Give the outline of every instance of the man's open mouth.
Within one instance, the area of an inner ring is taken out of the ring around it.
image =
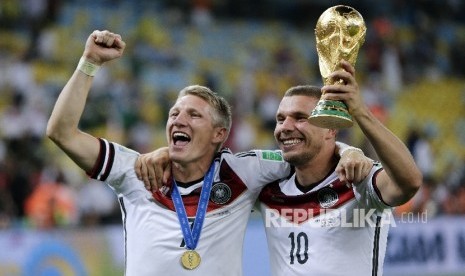
[[[182,146],[186,145],[191,141],[191,137],[187,134],[186,133],[177,131],[178,132],[173,132],[172,136],[172,140],[174,144],[174,145],[178,146]]]
[[[293,138],[291,139],[282,139],[281,142],[284,146],[292,146],[297,144],[303,141],[301,140],[303,139]]]

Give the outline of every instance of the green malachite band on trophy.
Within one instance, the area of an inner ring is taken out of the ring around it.
[[[338,111],[342,112],[343,113],[347,113],[347,109],[342,107],[338,107],[331,105],[330,106],[328,102],[328,105],[320,105],[315,108],[319,110],[319,111],[321,110]]]
[[[324,100],[320,100],[316,107],[312,112],[309,118],[308,118],[310,123],[319,127],[333,129],[347,128],[352,126],[353,124],[352,116],[349,113],[346,106],[343,102],[339,101]]]
[[[334,108],[340,108],[346,110],[347,110],[347,107],[344,102],[340,101],[332,100],[324,100],[319,102],[318,105],[324,106],[326,107],[330,105],[334,106]]]

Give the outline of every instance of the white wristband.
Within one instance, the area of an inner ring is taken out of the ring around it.
[[[92,77],[96,74],[100,67],[99,65],[96,65],[88,61],[83,57],[82,56],[78,64],[77,69],[84,73],[85,74]]]
[[[357,151],[364,155],[364,152],[359,148],[354,147],[341,142],[336,142],[336,143],[339,148],[339,156],[341,156],[348,150]]]

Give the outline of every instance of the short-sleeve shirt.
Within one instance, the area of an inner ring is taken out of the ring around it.
[[[255,150],[234,155],[227,149],[220,151],[214,161],[214,179],[206,216],[196,250],[201,255],[201,263],[195,270],[187,271],[181,265],[180,258],[186,249],[177,215],[171,197],[171,188],[167,188],[153,194],[145,189],[143,183],[135,176],[134,165],[139,153],[115,143],[100,138],[100,154],[90,177],[106,182],[116,193],[121,207],[124,230],[126,265],[125,272],[127,276],[180,275],[186,274],[193,275],[242,275],[242,246],[248,218],[261,189],[266,184],[290,175],[290,166],[283,160],[280,151],[265,151]],[[190,222],[195,216],[203,179],[191,184],[185,188],[178,186]]]
[[[304,193],[296,186],[295,174],[287,179],[272,183],[264,188],[260,195],[260,208],[266,229],[272,274],[276,276],[305,275],[316,275],[320,276],[333,275],[382,275],[383,262],[385,254],[391,213],[391,209],[381,198],[375,182],[376,176],[382,169],[380,163],[375,163],[368,177],[360,183],[351,185],[340,182],[334,171],[322,181],[318,183],[309,191]]]

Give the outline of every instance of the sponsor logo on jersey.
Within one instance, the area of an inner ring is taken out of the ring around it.
[[[261,152],[261,158],[264,160],[279,161],[283,161],[283,158],[280,152],[276,151],[264,150],[262,151]]]
[[[339,198],[337,192],[332,189],[328,187],[324,187],[319,191],[317,196],[319,203],[322,208],[329,208],[333,206],[338,202]]]
[[[212,185],[210,197],[211,201],[217,204],[222,205],[226,203],[231,199],[232,193],[231,188],[227,185],[225,183],[219,182]]]

